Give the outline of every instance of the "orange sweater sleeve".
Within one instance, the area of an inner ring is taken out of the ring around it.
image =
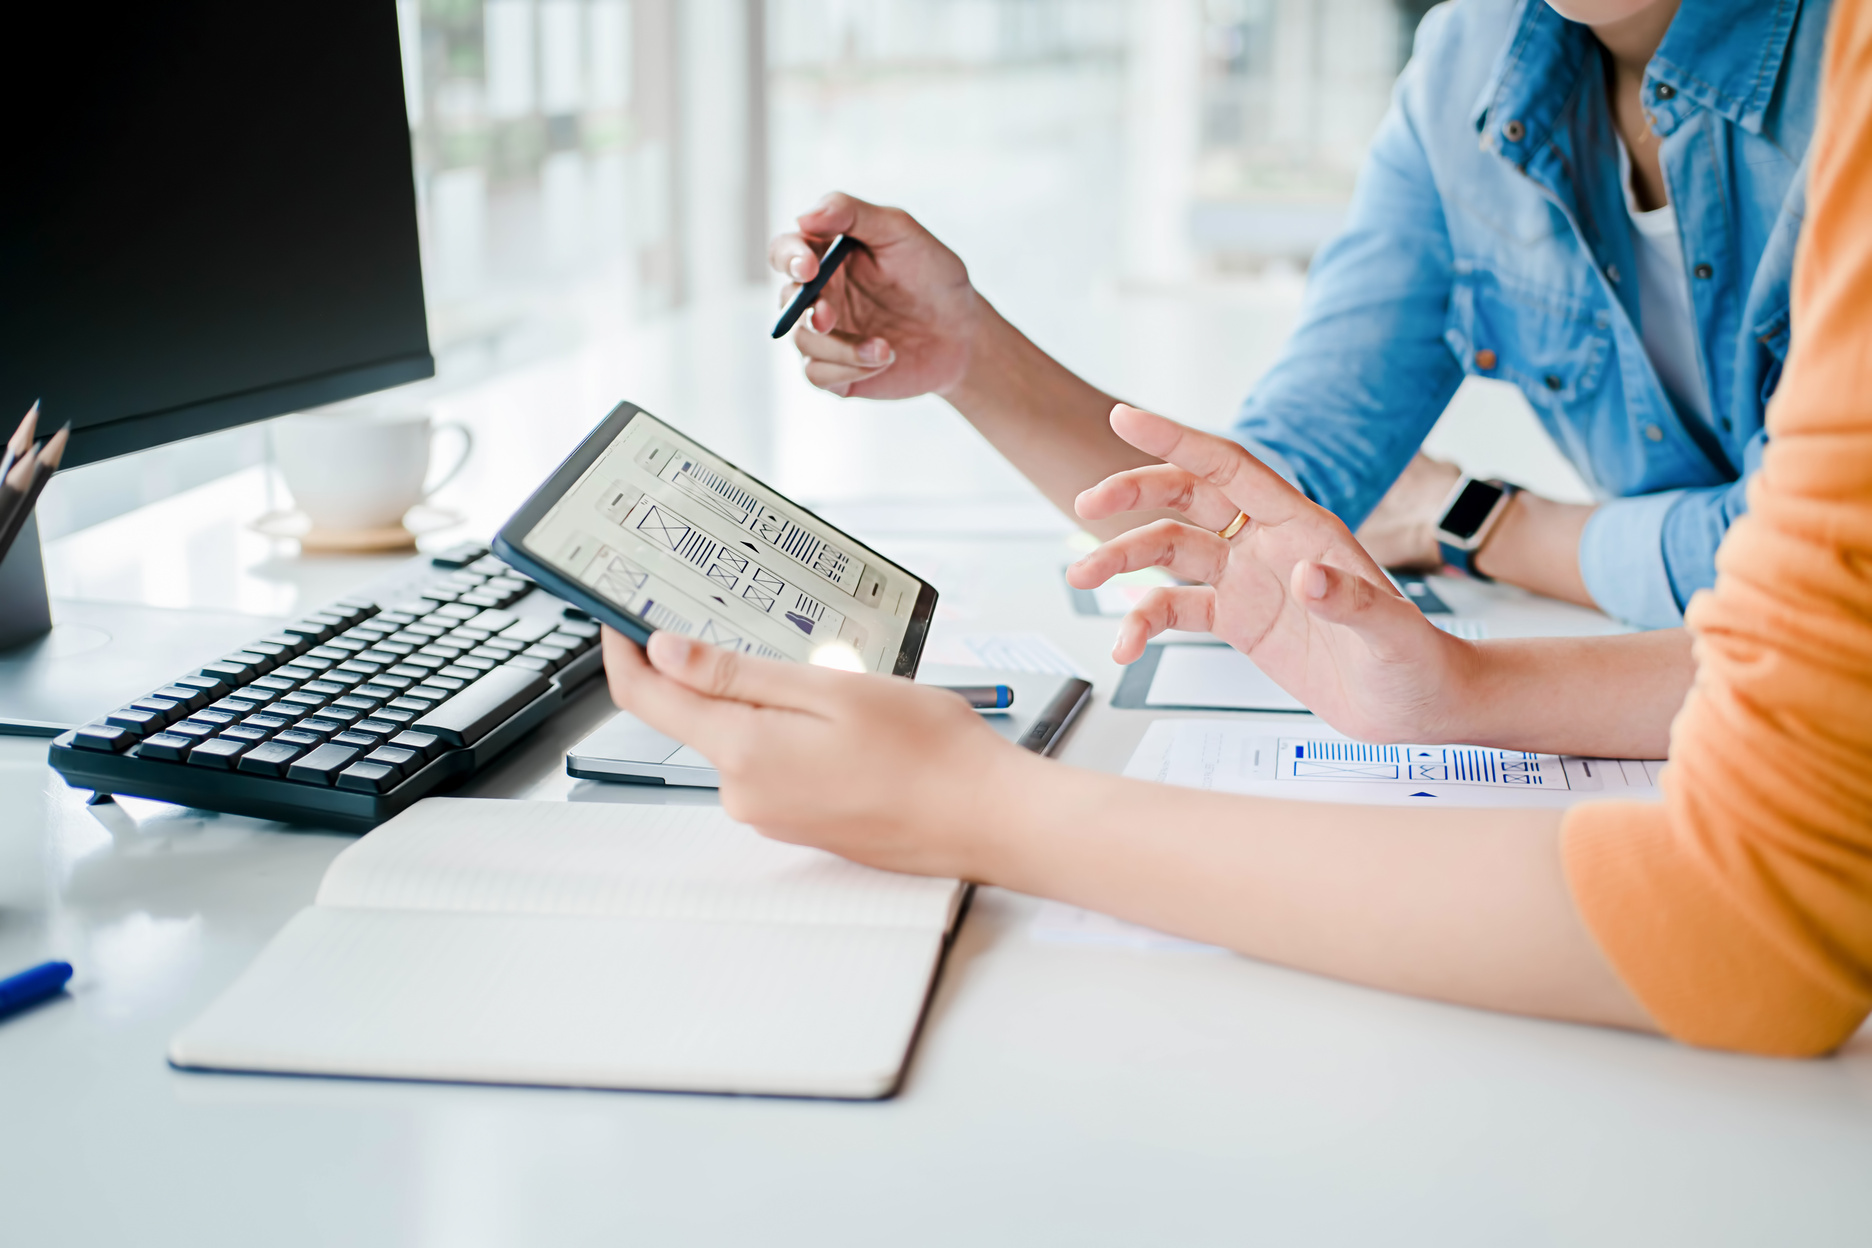
[[[1699,661],[1696,684],[1675,723],[1661,806],[1615,803],[1575,808],[1563,825],[1563,858],[1576,905],[1618,974],[1665,1032],[1688,1043],[1780,1055],[1825,1054],[1851,1036],[1872,1008],[1872,0],[1842,0],[1833,7],[1819,127],[1809,155],[1808,214],[1796,260],[1793,296],[1795,344],[1767,418],[1771,441],[1748,492],[1749,513],[1732,527],[1718,554],[1716,586],[1694,599],[1687,614]]]

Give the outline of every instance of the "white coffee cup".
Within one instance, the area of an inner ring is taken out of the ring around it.
[[[303,413],[280,418],[273,427],[275,458],[295,503],[317,529],[339,532],[386,528],[398,525],[407,511],[453,480],[466,464],[474,446],[471,431],[457,422],[435,425],[427,412],[361,413]],[[434,437],[447,430],[460,434],[462,446],[456,462],[434,483],[426,483]]]

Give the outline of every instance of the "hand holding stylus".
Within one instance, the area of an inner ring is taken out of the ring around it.
[[[806,363],[806,376],[814,385],[840,395],[880,399],[948,392],[960,383],[968,363],[970,338],[989,306],[974,292],[962,261],[906,213],[834,192],[798,219],[799,231],[774,238],[769,251],[770,266],[790,279],[781,302],[790,303],[821,274],[822,256],[839,237],[852,245],[849,254],[792,334]]]

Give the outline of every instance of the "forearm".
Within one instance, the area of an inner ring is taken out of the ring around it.
[[[1515,496],[1474,560],[1476,568],[1488,577],[1551,597],[1589,607],[1596,605],[1581,576],[1579,556],[1580,537],[1594,509],[1588,505],[1558,503],[1523,491]]]
[[[1568,894],[1559,856],[1557,811],[1393,809],[1275,801],[1156,786],[1023,759],[1017,785],[1002,787],[978,878],[1025,892],[1056,898],[1276,963],[1392,991],[1510,1012],[1649,1030],[1649,1020],[1623,989],[1591,940]]]
[[[1110,475],[1156,461],[1122,441],[1111,429],[1108,416],[1118,400],[1082,379],[1048,355],[983,300],[979,324],[970,337],[969,362],[958,384],[943,395],[992,444],[1060,509],[1103,539],[1167,514],[1159,511],[1128,513],[1097,522],[1079,522],[1073,507],[1075,496]]]
[[[1475,643],[1470,662],[1459,680],[1439,739],[1538,752],[1617,758],[1663,758],[1669,750],[1671,724],[1691,687],[1696,671],[1689,635],[1683,628],[1614,636],[1517,639]]]

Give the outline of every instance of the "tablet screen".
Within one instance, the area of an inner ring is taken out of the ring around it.
[[[527,552],[614,606],[652,626],[736,650],[774,658],[812,660],[824,646],[848,647],[865,671],[895,671],[924,584],[920,579],[845,536],[660,421],[638,410],[566,491],[524,535]]]

